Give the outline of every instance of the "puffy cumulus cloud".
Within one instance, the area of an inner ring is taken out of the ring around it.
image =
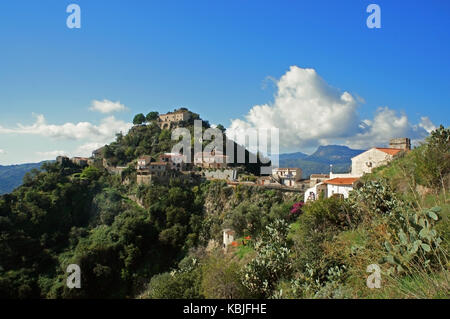
[[[414,125],[410,123],[406,114],[399,114],[394,110],[390,109],[387,107],[380,107],[377,110],[373,120],[363,120],[360,125],[361,131],[355,135],[345,140],[345,144],[354,148],[364,149],[373,146],[382,146],[388,144],[389,139],[397,137],[409,137],[414,145],[427,136],[430,133],[422,127],[422,124]],[[428,118],[421,118],[423,123],[424,119],[428,119],[424,121],[431,127],[435,127]]]
[[[102,119],[99,125],[95,125],[89,122],[83,122],[73,123],[69,122],[61,125],[49,124],[46,121],[44,115],[35,115],[36,119],[35,123],[28,126],[19,124],[14,128],[7,128],[0,126],[0,133],[5,134],[24,134],[39,135],[49,137],[76,140],[86,139],[97,143],[105,141],[105,142],[109,141],[114,137],[116,133],[121,131],[125,133],[132,127],[132,124],[119,120],[112,116]]]
[[[93,100],[90,108],[88,108],[92,111],[95,111],[100,112],[104,114],[115,112],[125,111],[129,109],[124,105],[119,102],[120,101],[114,102],[106,99],[102,101],[94,100]]]
[[[363,98],[335,88],[326,83],[317,73],[314,69],[303,68],[292,66],[276,83],[277,91],[272,104],[256,105],[252,107],[244,119],[233,119],[227,131],[228,136],[242,136],[247,129],[264,129],[279,128],[280,152],[294,151],[300,148],[311,148],[321,145],[336,143],[344,143],[352,147],[367,148],[372,146],[385,145],[392,137],[409,137],[413,140],[423,139],[434,126],[428,118],[422,118],[421,124],[415,125],[410,124],[405,114],[398,115],[396,111],[385,107],[378,109],[373,119],[361,119],[357,109],[364,102]]]
[[[237,119],[233,120],[227,132],[231,136],[239,134],[249,128],[264,129],[279,128],[280,140],[280,149],[291,150],[301,147],[317,145],[318,141],[323,140],[349,137],[359,131],[359,120],[357,112],[358,104],[357,100],[348,92],[341,92],[327,84],[317,73],[314,69],[301,68],[296,66],[291,66],[289,70],[276,82],[277,90],[273,104],[255,105],[245,117],[245,120]]]

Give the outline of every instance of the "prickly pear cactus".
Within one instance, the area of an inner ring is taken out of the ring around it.
[[[419,264],[425,267],[430,266],[430,262],[434,262],[435,252],[437,251],[442,240],[434,228],[436,222],[439,218],[440,207],[432,207],[434,208],[417,211],[413,211],[399,212],[396,217],[393,229],[394,234],[392,242],[385,241],[384,245],[387,253],[379,263],[388,263],[393,266],[389,270],[390,273],[397,272],[408,272],[412,263]]]

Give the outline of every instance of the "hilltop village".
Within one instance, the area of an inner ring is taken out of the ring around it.
[[[189,179],[198,178],[209,180],[224,180],[232,187],[240,184],[253,185],[266,188],[271,188],[304,193],[304,201],[316,200],[321,196],[325,198],[336,196],[347,198],[349,193],[355,186],[363,175],[371,172],[374,168],[385,165],[399,155],[411,149],[411,143],[409,138],[395,138],[390,141],[388,148],[373,147],[366,151],[352,158],[351,172],[344,174],[333,174],[331,164],[329,174],[312,174],[308,176],[302,176],[302,167],[272,167],[272,175],[256,176],[245,171],[244,167],[229,166],[229,157],[221,152],[217,151],[205,152],[198,152],[193,155],[193,161],[187,161],[184,154],[164,152],[155,157],[150,155],[141,155],[126,165],[112,165],[105,156],[105,146],[93,151],[91,158],[58,156],[55,160],[60,163],[71,162],[82,167],[100,165],[112,174],[121,176],[125,184],[129,184],[132,177],[138,185],[155,183],[167,183],[171,177],[176,177]],[[199,116],[185,108],[181,108],[161,115],[151,111],[150,119],[159,126],[161,130],[170,130],[180,127],[184,127],[191,120]],[[149,119],[141,118],[135,125],[146,125]],[[134,174],[123,176],[125,170],[131,170]]]
[[[1,225],[4,230],[0,262],[0,296],[19,298],[250,298],[337,298],[357,296],[363,297],[405,296],[396,283],[376,291],[366,288],[367,266],[376,263],[397,278],[410,280],[406,269],[415,269],[421,257],[431,261],[420,270],[420,275],[438,279],[425,289],[430,297],[448,296],[447,271],[440,263],[448,252],[449,154],[450,131],[442,126],[431,133],[423,144],[412,149],[409,138],[391,139],[388,147],[374,147],[365,151],[332,146],[319,148],[315,153],[306,156],[322,160],[317,173],[307,167],[308,161],[284,161],[293,154],[284,154],[281,167],[269,167],[270,163],[250,163],[248,149],[242,164],[235,162],[230,147],[245,147],[228,143],[222,153],[214,148],[174,147],[181,141],[172,139],[174,129],[181,127],[192,133],[199,130],[199,116],[184,108],[165,114],[137,114],[127,134],[118,133],[114,141],[94,151],[89,158],[59,156],[56,162],[44,162],[40,170],[34,170],[25,176],[23,184],[10,194],[0,196]],[[65,269],[74,263],[82,268],[83,290],[66,287]],[[201,121],[203,137],[211,126],[205,121]],[[201,146],[211,146],[210,139],[203,138]],[[414,297],[422,287],[422,276],[418,288],[410,293]],[[337,165],[349,167],[351,157],[351,168],[346,172]],[[192,162],[184,161],[185,150]],[[260,176],[261,167],[270,174]],[[405,244],[404,237],[415,240]],[[188,138],[194,146],[197,139]],[[407,249],[416,249],[407,256]]]

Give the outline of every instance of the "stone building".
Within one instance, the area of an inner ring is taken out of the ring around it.
[[[238,170],[236,169],[224,169],[222,170],[212,170],[208,171],[208,170],[203,171],[202,175],[207,179],[219,179],[233,181],[237,180],[238,176]]]
[[[103,157],[103,153],[105,148],[105,146],[102,147],[93,151],[92,154],[92,158],[96,159],[101,158]]]
[[[150,184],[151,181],[155,179],[161,180],[165,180],[168,176],[169,164],[165,162],[151,162],[152,159],[151,156],[145,155],[138,158],[136,166],[136,172],[137,176],[136,180],[137,184]]]
[[[222,152],[216,151],[212,151],[211,153],[205,152],[199,152],[194,154],[194,165],[197,167],[213,169],[223,169],[227,168],[228,156],[223,154]]]
[[[186,162],[186,158],[184,155],[177,153],[165,153],[159,156],[159,160],[162,162],[168,163],[168,168],[177,171],[185,171],[187,167]]]
[[[411,142],[409,138],[393,138],[395,139],[391,139],[389,144],[389,148],[396,149],[401,149],[406,151],[411,150]]]
[[[188,121],[191,117],[191,115],[189,111],[185,109],[181,109],[176,111],[167,113],[165,114],[159,115],[158,123],[161,129],[170,129],[176,126],[176,124],[182,121]]]
[[[151,175],[154,175],[160,177],[166,176],[168,172],[169,167],[168,163],[164,162],[151,162],[149,166],[148,165],[148,170]]]
[[[301,180],[302,176],[302,170],[299,168],[273,168],[272,171],[272,175],[274,179],[278,181],[281,185],[292,187],[296,186],[296,183]]]
[[[69,157],[65,156],[57,156],[56,158],[56,162],[62,165],[63,164],[65,164],[69,162],[70,161]]]
[[[330,175],[328,174],[311,174],[310,177],[310,187],[314,187],[317,184],[325,181],[326,180],[330,179]]]
[[[88,166],[91,162],[92,161],[88,158],[82,157],[74,157],[70,159],[71,162],[75,164],[83,167]]]

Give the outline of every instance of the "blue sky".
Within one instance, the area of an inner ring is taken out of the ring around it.
[[[286,118],[273,118],[269,122],[287,125],[286,136],[293,132],[297,140],[282,143],[282,151],[310,151],[318,145],[326,143],[343,143],[356,147],[372,142],[379,143],[395,134],[416,134],[417,139],[423,135],[422,128],[442,124],[448,127],[450,92],[450,1],[323,1],[196,1],[120,1],[116,0],[24,1],[0,2],[0,165],[29,162],[51,158],[56,152],[81,153],[98,144],[106,143],[113,134],[112,127],[125,128],[135,114],[155,110],[162,113],[180,106],[186,106],[212,123],[221,123],[227,127],[260,126],[248,113],[256,105],[266,105],[277,112],[289,107],[293,110],[292,121],[301,122],[310,119],[305,115],[314,105],[307,104],[312,100],[328,101],[329,89],[335,92],[348,92],[358,102],[337,106],[336,113],[342,107],[349,111],[342,116],[352,121],[345,121],[333,113],[314,125],[321,129],[310,135],[302,125],[285,124]],[[327,88],[313,86],[314,96],[294,96],[294,107],[284,104],[282,97],[277,101],[283,76],[292,76],[294,80],[285,85],[296,87],[323,79]],[[66,6],[75,2],[81,7],[82,27],[78,30],[66,28]],[[125,111],[106,114],[89,110],[93,100],[119,102],[126,107]],[[381,29],[368,29],[366,8],[371,2],[381,6]],[[67,138],[73,128],[90,131],[75,138]],[[392,126],[381,133],[381,122],[393,117]],[[371,128],[361,132],[355,127],[355,123],[365,121]],[[45,126],[37,124],[37,114],[45,118]],[[315,76],[307,76],[304,69],[315,69]],[[344,131],[336,129],[340,125],[350,128]],[[334,124],[332,128],[322,122]]]

